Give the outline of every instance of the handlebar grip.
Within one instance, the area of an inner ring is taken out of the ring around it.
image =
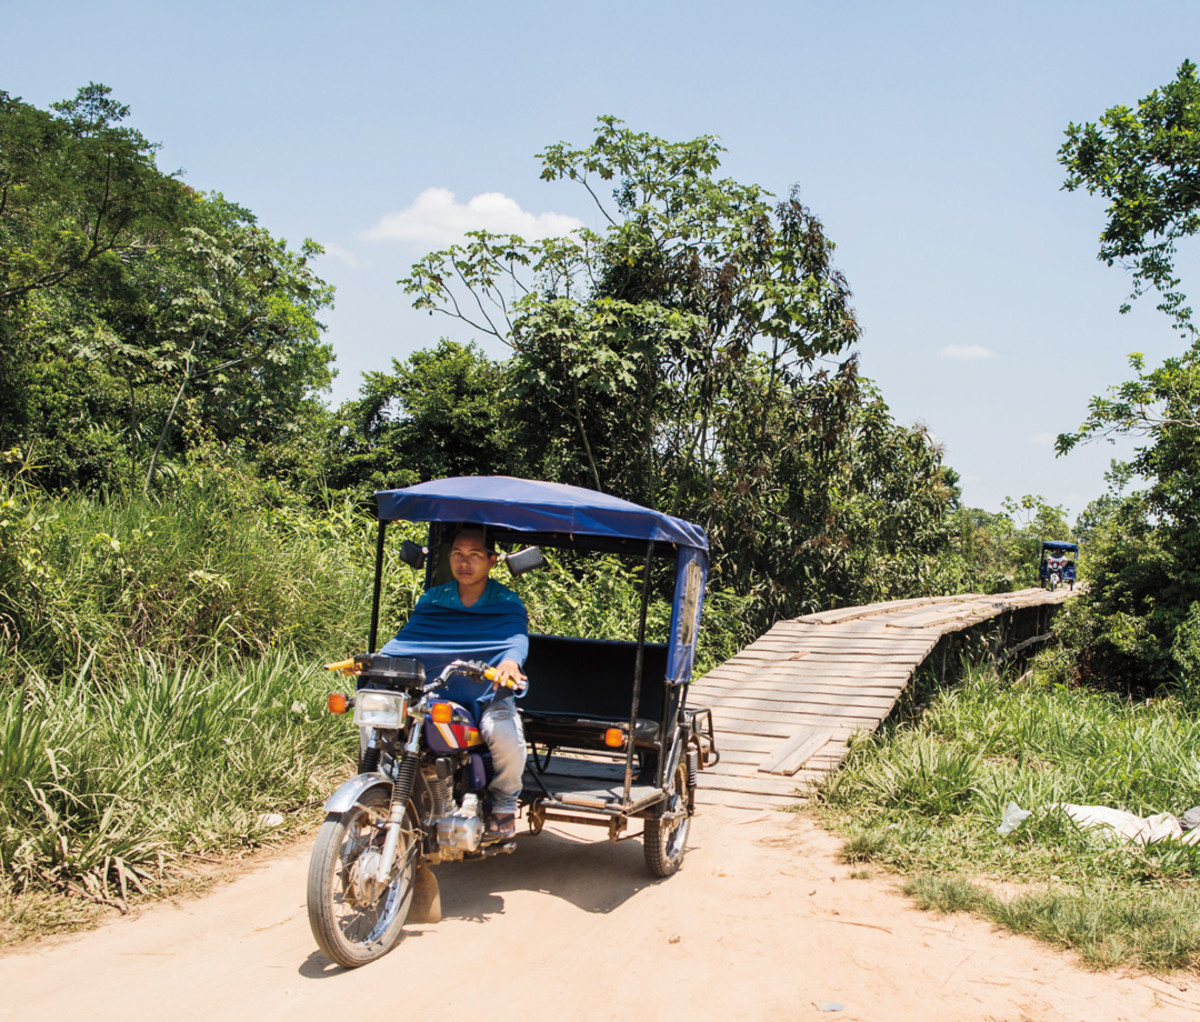
[[[347,675],[360,673],[354,657],[343,661],[325,664],[325,669],[331,671],[339,671]]]
[[[508,680],[504,680],[501,676],[498,670],[494,667],[488,666],[483,670],[483,676],[485,680],[495,683],[519,693],[524,691],[528,687],[527,682],[518,679]]]

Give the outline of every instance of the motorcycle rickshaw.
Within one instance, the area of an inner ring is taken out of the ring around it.
[[[1054,592],[1061,583],[1067,583],[1072,591],[1076,580],[1076,559],[1079,548],[1077,544],[1064,541],[1042,541],[1039,571],[1039,580],[1044,588]]]
[[[631,820],[640,820],[646,866],[655,877],[671,876],[683,861],[699,771],[718,760],[711,711],[685,705],[697,646],[709,550],[702,527],[602,493],[572,486],[506,477],[456,477],[376,493],[378,523],[369,652],[329,666],[357,679],[355,696],[330,695],[331,711],[353,709],[363,737],[359,773],[332,795],[309,867],[308,916],[317,942],[330,959],[349,968],[372,961],[394,947],[405,921],[437,922],[441,903],[429,865],[509,852],[516,843],[490,844],[484,839],[485,749],[467,709],[436,696],[449,671],[491,681],[486,664],[455,660],[440,676],[427,680],[420,661],[378,654],[387,525],[398,520],[429,523],[426,545],[405,541],[399,556],[415,568],[424,567],[426,588],[450,580],[449,545],[461,525],[482,526],[514,575],[544,564],[541,548],[619,555],[642,564],[642,587],[635,641],[530,633],[526,692],[517,702],[530,752],[520,800],[530,831],[537,835],[548,821],[595,825],[613,842],[626,838]],[[674,574],[672,609],[665,641],[651,641],[646,632],[652,580]],[[386,622],[389,636],[399,622]]]

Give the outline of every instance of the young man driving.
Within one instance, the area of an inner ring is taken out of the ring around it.
[[[499,558],[481,526],[460,526],[449,547],[449,561],[454,580],[423,592],[405,626],[379,651],[385,655],[416,657],[431,676],[455,659],[483,660],[496,667],[503,681],[524,681],[522,666],[528,654],[528,627],[526,610],[517,593],[489,577]],[[486,840],[503,840],[515,836],[518,803],[526,759],[524,732],[511,689],[500,682],[486,683],[454,674],[440,694],[473,710],[491,755],[495,775],[489,786],[491,807],[486,826]]]

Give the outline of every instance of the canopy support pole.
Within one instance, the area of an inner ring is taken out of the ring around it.
[[[384,542],[386,521],[380,520],[378,526],[373,596],[368,646],[368,650],[371,654],[376,651],[384,553]]]
[[[625,804],[630,802],[635,751],[635,742],[640,704],[640,694],[642,679],[646,628],[649,598],[651,566],[655,542],[651,540],[648,544],[643,569],[643,579],[636,653],[635,658],[631,714],[628,732],[623,797]]]

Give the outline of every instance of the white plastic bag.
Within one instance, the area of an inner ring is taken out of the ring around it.
[[[1031,811],[1024,810],[1016,803],[1010,801],[1004,810],[1001,823],[997,828],[997,833],[1004,837],[1013,833],[1023,821],[1032,815]]]

